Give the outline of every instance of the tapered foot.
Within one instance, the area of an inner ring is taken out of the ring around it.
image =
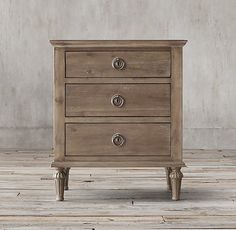
[[[170,167],[166,167],[165,169],[166,173],[167,187],[168,191],[171,191],[172,190],[171,186],[171,182],[170,178],[171,168]]]
[[[70,168],[66,168],[64,169],[65,175],[65,181],[64,186],[64,190],[69,190],[68,184],[69,180],[69,174]]]
[[[183,175],[181,171],[180,172],[181,167],[171,167],[171,172],[169,177],[170,177],[171,184],[172,190],[172,200],[179,200],[180,198],[181,187],[181,183]]]
[[[58,168],[57,167],[56,172],[54,176],[55,181],[56,195],[56,200],[59,201],[63,201],[64,199],[64,193],[65,179],[66,175],[64,169],[65,168]]]

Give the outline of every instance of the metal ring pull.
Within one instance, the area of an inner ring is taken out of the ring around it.
[[[112,67],[117,70],[123,70],[125,68],[126,64],[124,60],[121,58],[117,57],[113,59],[112,62]]]
[[[125,99],[120,95],[116,94],[112,96],[111,99],[111,104],[114,106],[118,107],[122,107],[124,105],[125,101]]]
[[[112,138],[112,143],[116,146],[120,147],[124,145],[126,141],[125,137],[118,133],[117,133],[113,135]]]
[[[111,104],[114,106],[118,107],[122,107],[124,104],[125,100],[121,95],[117,94],[116,94],[112,96],[111,99]]]

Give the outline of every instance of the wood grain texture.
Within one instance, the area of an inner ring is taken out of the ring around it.
[[[175,162],[170,159],[170,158],[166,161],[162,160],[165,158],[155,158],[148,156],[145,159],[141,160],[140,156],[136,156],[135,160],[130,157],[125,157],[124,161],[122,161],[122,157],[117,159],[112,156],[111,156],[109,161],[103,159],[105,158],[99,156],[99,160],[95,161],[89,160],[89,157],[86,157],[76,158],[76,161],[71,161],[69,158],[69,161],[59,162],[61,161],[56,161],[52,162],[51,166],[54,167],[77,167],[92,168],[90,167],[97,168],[155,168],[162,167],[160,168],[167,167],[185,167],[184,163],[180,161],[179,162],[175,161]],[[65,157],[67,161],[69,157]],[[82,161],[82,160],[86,160],[87,161]]]
[[[164,155],[170,155],[170,124],[66,124],[66,155],[70,156],[71,155],[83,156],[104,155],[110,156],[112,162],[112,155],[121,155],[125,156],[136,155],[136,156],[141,155],[153,155],[157,156]],[[124,137],[125,141],[124,145],[120,147],[112,143],[112,136],[117,133],[121,134]]]
[[[135,77],[125,78],[124,77],[120,78],[105,78],[97,77],[95,78],[65,78],[64,81],[66,83],[85,84],[90,84],[90,83],[94,84],[107,83],[125,83],[129,84],[130,83],[139,84],[146,83],[144,84],[150,83],[154,83],[152,84],[159,83],[171,83],[171,78],[139,78]]]
[[[154,52],[137,51],[133,52],[122,51],[117,52],[66,52],[66,78],[73,78],[102,77],[106,78],[121,77],[127,78],[131,77],[136,78],[143,77],[170,77],[170,52],[166,51]],[[123,59],[125,63],[125,67],[121,70],[117,70],[112,67],[112,60],[117,57]]]
[[[65,103],[65,89],[64,82],[65,70],[65,66],[64,49],[62,48],[55,48],[54,53],[54,105],[53,103],[54,111],[54,118],[53,122],[54,122],[53,128],[54,140],[54,150],[55,160],[63,160],[64,158],[64,138],[65,140],[64,131],[64,125]]]
[[[148,155],[144,154],[146,155],[131,155],[127,156],[123,155],[111,155],[113,156],[107,155],[108,156],[100,155],[95,156],[97,155],[90,156],[92,155],[82,156],[75,156],[77,155],[69,156],[65,156],[65,161],[69,163],[73,161],[73,165],[75,161],[84,162],[97,162],[97,161],[106,163],[108,168],[109,166],[109,162],[113,161],[114,162],[119,162],[120,165],[125,162],[127,162],[126,165],[128,165],[130,161],[131,162],[135,162],[138,164],[140,164],[140,162],[149,161],[161,162],[162,161],[169,162],[172,160],[171,159],[170,155]]]
[[[63,46],[63,53],[57,60],[55,68],[58,68],[55,76],[61,83],[54,86],[59,89],[58,94],[59,100],[56,125],[59,132],[59,142],[60,155],[55,154],[55,158],[51,166],[59,168],[80,167],[171,167],[172,171],[170,177],[173,200],[179,200],[181,183],[180,168],[186,165],[182,160],[182,47],[186,41],[173,42],[167,41],[149,41],[145,42],[123,41],[115,43],[114,41],[71,41],[57,42],[51,42],[56,48]],[[63,200],[63,194],[57,192],[57,200]],[[58,191],[65,186],[56,186]]]
[[[188,166],[182,170],[184,174],[182,192],[182,202],[170,202],[171,193],[166,192],[166,181],[164,168],[72,168],[70,176],[70,190],[65,192],[66,201],[58,204],[54,199],[54,184],[52,174],[53,170],[49,168],[49,162],[53,160],[52,151],[0,150],[0,200],[1,204],[0,213],[0,229],[34,230],[77,229],[86,230],[90,229],[119,230],[127,230],[127,225],[131,230],[162,229],[235,229],[236,223],[236,210],[235,201],[236,181],[235,177],[236,171],[236,150],[225,150],[221,151],[213,150],[192,150],[184,151],[185,160]]]
[[[183,46],[186,44],[187,40],[50,40],[51,44],[55,47],[62,47],[71,48],[75,47],[84,48],[113,48],[132,48],[130,47],[137,48],[143,48],[166,47],[179,46]]]
[[[55,184],[56,196],[56,200],[59,201],[63,201],[64,199],[64,191],[66,176],[65,169],[63,168],[58,168],[57,167],[56,172],[54,175]]]
[[[113,123],[170,123],[171,120],[170,117],[119,117],[119,119],[116,118],[118,117],[65,117],[65,122],[68,123],[108,123],[106,124]]]
[[[66,116],[170,116],[170,84],[98,84],[66,84]],[[111,104],[111,100],[112,96],[117,94],[120,95],[124,98],[125,102],[123,106],[119,108]]]
[[[176,160],[182,160],[182,148],[183,136],[182,132],[183,126],[182,122],[183,118],[182,111],[182,78],[182,47],[173,47],[171,51],[171,61],[172,65],[171,76],[172,81],[171,86],[171,154],[173,159]]]

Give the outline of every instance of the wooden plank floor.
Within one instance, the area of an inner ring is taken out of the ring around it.
[[[120,229],[124,230],[169,229],[236,229],[236,151],[209,151],[199,150],[185,151],[184,155],[185,161],[188,167],[183,169],[184,176],[182,190],[182,201],[170,201],[170,195],[166,190],[166,185],[164,169],[160,168],[154,169],[92,169],[88,168],[82,169],[75,168],[71,169],[70,190],[65,193],[65,202],[55,202],[54,182],[52,176],[54,170],[50,168],[51,156],[50,151],[18,151],[0,150],[0,229],[15,229],[19,230],[38,229],[68,229],[91,230],[115,230]]]

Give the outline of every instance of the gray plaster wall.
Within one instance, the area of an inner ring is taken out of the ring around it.
[[[236,148],[236,0],[113,0],[0,0],[0,109],[0,148],[48,149],[52,147],[52,100],[53,68],[53,52],[49,39],[185,39],[189,40],[184,49],[184,148],[218,148],[229,149]]]

